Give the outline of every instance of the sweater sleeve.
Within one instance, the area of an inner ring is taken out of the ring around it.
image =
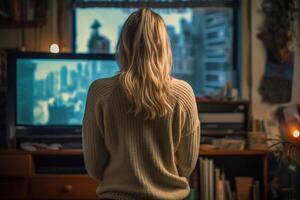
[[[180,101],[181,106],[180,113],[180,120],[181,128],[180,126],[181,133],[181,137],[178,145],[176,151],[176,163],[179,174],[180,175],[185,177],[189,177],[195,167],[198,157],[199,153],[200,141],[200,123],[199,119],[197,106],[194,93],[190,85],[186,83],[182,89],[182,93]]]
[[[198,123],[197,127],[188,134],[182,137],[180,143],[176,152],[176,163],[179,175],[188,178],[194,169],[196,165],[199,153],[200,141],[200,123]]]
[[[102,122],[102,118],[101,109],[98,103],[97,98],[97,91],[95,88],[95,84],[92,84],[89,89],[88,93],[83,121],[83,126],[82,130],[83,138],[83,153],[84,157],[85,167],[90,177],[98,181],[102,181],[104,171],[108,160],[109,156],[108,152],[105,146],[103,130],[100,125]]]

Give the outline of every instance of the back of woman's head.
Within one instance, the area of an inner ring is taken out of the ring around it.
[[[152,119],[166,115],[171,109],[171,98],[170,83],[171,79],[170,75],[172,63],[172,56],[169,39],[164,21],[159,15],[147,8],[143,8],[131,14],[124,24],[122,30],[117,47],[117,58],[121,69],[120,80],[123,90],[132,105],[132,111],[136,114],[142,111],[145,112],[147,119]]]

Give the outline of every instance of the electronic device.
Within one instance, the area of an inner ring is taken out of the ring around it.
[[[217,135],[246,134],[249,130],[249,103],[246,101],[227,101],[223,102],[215,101],[197,101],[198,107],[199,118],[201,122],[201,134],[208,135]]]
[[[172,75],[176,78],[187,81],[192,87],[197,97],[214,96],[220,93],[223,88],[230,84],[234,87],[238,87],[238,73],[235,56],[232,55],[236,42],[234,38],[235,32],[233,21],[234,14],[233,9],[228,7],[224,8],[208,8],[200,6],[203,2],[185,1],[181,3],[170,1],[166,4],[172,5],[172,9],[158,6],[152,10],[159,14],[163,19],[166,25],[171,45],[173,58]],[[74,10],[74,37],[75,39],[74,52],[104,52],[115,53],[116,47],[122,26],[128,17],[136,8],[119,7],[119,3],[111,1],[103,7],[89,8],[76,7]]]
[[[281,138],[282,138],[288,141],[295,142],[299,142],[300,138],[300,104],[296,105],[294,105],[282,106],[277,109],[276,114],[279,124],[281,134]]]
[[[113,54],[59,54],[24,52],[8,52],[8,104],[7,115],[9,135],[16,135],[17,143],[26,142],[41,143],[45,144],[58,143],[62,144],[66,148],[80,148],[81,144],[81,122],[83,117],[87,92],[90,84],[96,79],[116,76],[119,72],[119,68],[117,63]]]
[[[36,151],[40,149],[45,150],[59,150],[63,149],[63,146],[60,144],[52,144],[48,145],[40,143],[33,143],[27,142],[24,142],[20,143],[21,150],[22,148],[23,150],[31,152],[32,151]]]

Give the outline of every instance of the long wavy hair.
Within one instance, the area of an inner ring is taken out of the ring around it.
[[[172,54],[168,35],[164,21],[158,14],[147,8],[143,8],[131,14],[124,24],[117,45],[117,54],[116,56],[120,66],[120,73],[119,80],[128,100],[132,103],[132,108],[129,110],[137,114],[142,111],[145,112],[145,119],[152,119],[166,115],[172,109],[171,80],[170,74],[172,66]]]

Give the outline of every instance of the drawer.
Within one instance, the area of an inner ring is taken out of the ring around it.
[[[46,174],[44,178],[42,174],[41,177],[33,177],[31,184],[31,197],[34,199],[91,199],[97,199],[96,193],[96,189],[98,184],[90,178],[86,176],[78,177],[80,176],[72,177],[71,175],[67,177],[59,177],[59,175],[47,175]]]
[[[0,178],[0,195],[1,199],[28,199],[28,194],[29,188],[28,190],[29,182],[27,179],[17,178]]]
[[[32,171],[31,164],[32,164],[30,155],[19,155],[9,154],[7,155],[0,155],[0,177],[9,177],[7,176],[14,177],[28,177],[30,176]]]

